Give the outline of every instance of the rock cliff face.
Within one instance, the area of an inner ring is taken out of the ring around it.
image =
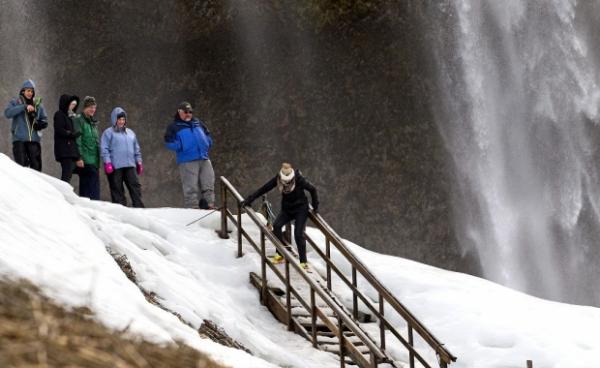
[[[139,136],[146,169],[141,181],[147,206],[180,206],[183,200],[174,156],[162,146],[163,133],[181,99],[193,103],[197,116],[208,123],[216,144],[211,154],[217,175],[227,176],[245,195],[273,175],[283,160],[293,162],[320,190],[323,214],[343,236],[378,251],[389,253],[448,268],[477,273],[478,261],[460,253],[452,229],[449,183],[452,179],[445,150],[430,110],[434,73],[430,71],[422,5],[417,1],[398,2],[382,1],[335,2],[314,0],[295,6],[283,1],[147,1],[123,2],[110,0],[89,2],[71,0],[40,5],[33,1],[0,1],[2,11],[0,29],[0,96],[4,102],[14,95],[25,78],[35,78],[50,116],[56,111],[59,94],[94,95],[100,103],[98,111],[101,129],[108,127],[110,109],[120,105],[128,111],[129,125]],[[58,166],[52,156],[52,127],[44,134],[44,172],[58,176]],[[0,150],[10,155],[9,122],[2,120]],[[109,196],[102,174],[104,199]],[[279,197],[273,192],[271,199],[276,203]]]

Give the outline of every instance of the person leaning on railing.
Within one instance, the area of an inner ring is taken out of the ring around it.
[[[301,267],[308,268],[306,256],[306,242],[303,235],[309,212],[308,200],[304,191],[309,191],[311,195],[313,211],[317,214],[319,204],[317,190],[307,179],[302,176],[299,170],[294,170],[290,163],[283,163],[281,169],[275,177],[270,180],[255,192],[248,196],[241,203],[242,207],[249,206],[257,198],[265,194],[277,186],[282,195],[281,211],[275,220],[273,227],[273,231],[279,240],[283,242],[282,227],[294,220],[295,224],[294,235],[300,260]],[[284,258],[278,253],[271,258],[274,263],[280,263]]]

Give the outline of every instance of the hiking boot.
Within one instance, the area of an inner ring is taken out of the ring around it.
[[[275,254],[275,255],[271,257],[271,259],[272,263],[277,264],[284,262],[284,258],[283,256],[279,254]]]
[[[310,271],[310,269],[308,263],[304,262],[301,262],[300,265],[300,267],[306,271]]]

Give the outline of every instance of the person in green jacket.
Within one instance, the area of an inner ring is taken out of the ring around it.
[[[86,197],[95,200],[100,200],[100,194],[99,167],[100,160],[99,135],[97,128],[97,121],[94,116],[96,112],[97,105],[94,97],[86,96],[83,101],[83,111],[74,118],[74,130],[82,133],[76,140],[81,158],[77,163],[77,168],[76,173],[80,176],[79,193],[80,197]]]

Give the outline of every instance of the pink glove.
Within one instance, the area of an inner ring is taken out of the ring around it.
[[[143,171],[143,166],[141,162],[138,162],[136,166],[136,170],[138,175],[142,175]]]
[[[109,162],[110,163],[105,163],[104,166],[106,174],[110,174],[113,173],[114,169],[113,164]]]

